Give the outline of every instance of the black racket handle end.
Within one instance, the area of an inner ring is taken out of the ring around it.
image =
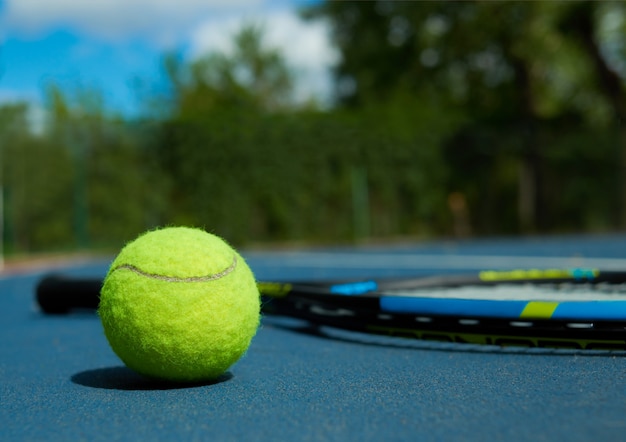
[[[80,309],[96,310],[98,308],[100,291],[102,284],[102,280],[96,279],[86,279],[69,278],[58,275],[48,275],[41,280],[37,286],[36,291],[36,298],[39,306],[44,313],[53,314],[68,314],[71,310]]]

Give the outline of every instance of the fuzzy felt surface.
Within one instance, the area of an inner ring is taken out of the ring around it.
[[[147,377],[172,381],[195,382],[213,379],[221,375],[245,353],[259,325],[260,313],[260,301],[254,275],[242,257],[221,238],[198,229],[182,227],[171,227],[146,233],[124,247],[110,267],[101,292],[99,312],[105,334],[113,350],[128,367]]]

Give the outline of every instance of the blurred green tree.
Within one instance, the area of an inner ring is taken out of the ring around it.
[[[48,91],[49,106],[47,136],[50,141],[56,144],[58,152],[64,152],[71,160],[71,192],[68,196],[72,204],[72,230],[76,245],[82,248],[92,246],[115,245],[132,238],[147,228],[161,223],[165,206],[163,194],[166,183],[160,179],[161,173],[148,141],[154,124],[146,121],[127,121],[122,118],[106,114],[101,93],[93,90],[79,90],[72,96],[68,96],[52,85]]]
[[[624,103],[622,96],[624,80],[608,62],[609,54],[616,60],[615,51],[603,50],[601,38],[602,18],[611,15],[624,18],[623,5],[583,2],[325,2],[309,9],[309,17],[323,17],[331,22],[335,41],[343,56],[336,70],[336,82],[341,104],[350,108],[377,106],[383,111],[390,98],[398,95],[411,96],[443,115],[450,111],[466,121],[458,130],[452,130],[445,146],[449,172],[448,191],[461,191],[467,197],[478,231],[543,231],[560,227],[571,198],[553,194],[548,187],[558,184],[565,194],[578,187],[578,176],[563,176],[554,160],[567,151],[557,144],[572,139],[564,135],[572,131],[593,139],[606,128],[606,109],[612,107],[615,115],[620,116],[615,103]],[[592,192],[603,195],[588,210],[604,210],[605,226],[610,221],[606,181],[600,179]],[[582,154],[580,164],[600,150],[607,155],[615,139],[583,150],[569,149],[572,156]],[[613,33],[613,47],[624,47],[626,33]],[[614,154],[602,167],[614,177]],[[564,131],[554,144],[545,143],[548,138],[554,143],[556,130]],[[583,220],[575,224],[579,228],[585,228]],[[414,112],[413,107],[406,107],[407,114]]]
[[[35,134],[28,116],[28,107],[24,104],[6,106],[0,109],[0,146],[2,150],[3,182],[4,187],[5,237],[8,252],[16,252],[58,247],[67,243],[70,233],[66,227],[70,220],[66,215],[68,211],[66,195],[71,167],[68,156],[56,150],[44,136]]]
[[[288,67],[277,52],[262,45],[262,33],[253,27],[243,29],[235,37],[235,51],[231,54],[212,53],[186,66],[169,57],[167,63],[175,95],[172,116],[164,122],[160,156],[173,184],[172,199],[176,219],[182,222],[206,225],[238,240],[253,238],[292,239],[313,238],[350,239],[356,236],[400,234],[434,231],[441,222],[439,208],[445,199],[445,174],[437,145],[457,119],[457,114],[435,109],[436,96],[427,105],[399,94],[389,99],[383,113],[374,105],[355,113],[349,110],[325,111],[296,106],[290,97],[292,78]],[[352,205],[357,197],[368,199],[360,204],[359,214],[353,213]],[[406,112],[406,105],[415,111],[411,114]],[[362,177],[355,182],[355,173]]]
[[[336,107],[325,109],[296,104],[293,91],[294,76],[281,52],[264,44],[263,28],[250,24],[233,36],[233,51],[187,60],[168,54],[164,62],[171,94],[146,114],[132,119],[108,113],[102,92],[90,90],[62,91],[53,85],[48,89],[45,125],[33,125],[33,110],[24,104],[0,106],[0,149],[5,206],[5,240],[13,251],[106,245],[117,246],[149,227],[171,223],[199,225],[238,243],[268,240],[301,240],[332,241],[401,235],[478,234],[603,229],[619,226],[626,217],[626,162],[625,97],[626,5],[614,2],[324,2],[308,9],[304,15],[331,21],[334,40],[342,55],[335,69]]]
[[[277,112],[288,107],[291,88],[291,77],[283,58],[276,50],[266,48],[262,43],[262,30],[255,26],[246,26],[234,36],[234,50],[232,54],[212,53],[186,64],[171,55],[166,58],[166,68],[172,85],[174,106],[169,117],[163,124],[159,156],[172,181],[171,202],[175,222],[209,225],[220,230],[223,235],[240,239],[252,225],[264,224],[263,220],[253,221],[254,204],[251,194],[256,193],[262,195],[266,190],[255,182],[277,155],[274,139],[281,131],[271,124],[270,112]],[[269,212],[281,212],[277,206]],[[268,215],[278,219],[279,215]],[[268,176],[264,181],[271,182]]]

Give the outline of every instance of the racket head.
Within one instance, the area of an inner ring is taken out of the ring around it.
[[[287,283],[267,287],[266,294],[271,294],[265,309],[276,314],[298,317],[316,323],[350,330],[416,338],[481,344],[600,349],[625,349],[626,340],[626,290],[624,283],[626,276],[623,272],[601,272],[597,270],[575,269],[564,271],[522,271],[489,273],[482,275],[405,279],[313,282]],[[519,291],[515,300],[506,295],[513,289]],[[473,295],[464,292],[469,288],[475,291]],[[442,290],[449,292],[446,297],[441,295]]]

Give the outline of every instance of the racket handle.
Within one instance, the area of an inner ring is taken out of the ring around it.
[[[50,275],[43,278],[39,283],[36,289],[36,297],[39,305],[43,312],[54,314],[63,314],[68,312],[73,309],[89,309],[94,310],[98,308],[100,291],[102,284],[102,280],[95,278],[90,279],[84,278],[70,278],[57,275]]]

